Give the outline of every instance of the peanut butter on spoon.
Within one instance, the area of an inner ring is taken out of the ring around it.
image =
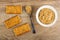
[[[26,6],[25,7],[26,14],[27,13],[30,15],[32,11],[32,7],[28,5]]]

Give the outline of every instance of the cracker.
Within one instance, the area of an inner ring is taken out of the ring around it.
[[[26,24],[21,25],[13,29],[15,36],[16,36],[29,32],[31,29],[29,25],[29,24],[26,23]]]
[[[22,12],[22,6],[20,5],[15,5],[17,6],[11,5],[7,5],[6,8],[6,13],[9,14],[21,14]]]
[[[4,22],[6,27],[9,28],[14,27],[12,26],[16,25],[21,22],[21,18],[20,17],[16,15],[17,16],[15,16],[11,18],[10,18]]]

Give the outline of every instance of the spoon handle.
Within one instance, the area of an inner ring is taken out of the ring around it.
[[[30,16],[31,22],[31,24],[33,33],[36,33],[34,26],[34,23],[33,25],[32,20]]]

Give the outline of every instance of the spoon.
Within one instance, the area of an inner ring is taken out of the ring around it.
[[[25,8],[26,14],[27,12],[30,17],[32,29],[33,34],[34,33],[36,33],[33,22],[32,21],[32,11],[33,11],[31,6],[25,6]]]

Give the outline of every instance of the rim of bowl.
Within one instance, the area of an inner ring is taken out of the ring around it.
[[[38,9],[36,13],[36,19],[38,23],[42,26],[46,27],[50,27],[56,23],[57,17],[57,12],[55,8],[53,6],[49,5],[44,5],[39,8]],[[44,9],[42,8],[47,8],[51,9],[54,13],[55,14],[55,18],[53,22],[49,24],[44,24],[39,20],[38,16],[41,9]]]

